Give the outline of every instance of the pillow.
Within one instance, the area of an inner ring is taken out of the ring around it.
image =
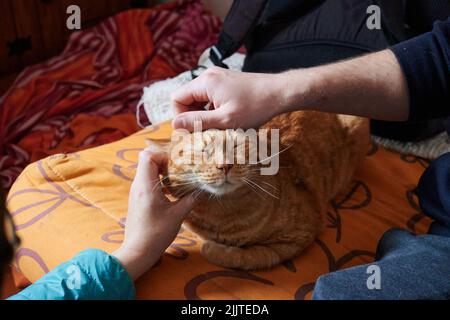
[[[431,221],[420,212],[413,190],[427,163],[417,158],[401,156],[381,148],[373,147],[353,184],[346,195],[331,202],[327,214],[327,226],[319,238],[299,257],[269,271],[257,272],[247,272],[225,269],[209,263],[200,255],[201,240],[195,235],[183,229],[157,265],[137,282],[137,296],[142,299],[309,299],[316,279],[323,274],[344,268],[373,261],[377,243],[384,232],[393,227],[404,228],[416,233],[425,233]],[[112,253],[123,239],[129,188],[135,172],[138,153],[146,146],[145,139],[169,139],[172,130],[168,122],[143,130],[123,140],[92,149],[70,154],[55,155],[30,165],[25,169],[12,188],[8,197],[8,207],[13,215],[23,245],[18,250],[15,263],[24,276],[33,282],[61,263],[71,258],[79,252],[88,248],[98,248]]]

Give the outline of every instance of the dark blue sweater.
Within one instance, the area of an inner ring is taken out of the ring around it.
[[[409,89],[410,103],[410,120],[423,120],[429,118],[433,118],[446,116],[450,116],[450,103],[449,99],[450,81],[450,17],[445,21],[436,22],[432,31],[396,45],[391,48],[398,59],[405,75]]]

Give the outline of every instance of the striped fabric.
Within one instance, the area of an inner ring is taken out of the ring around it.
[[[221,24],[220,19],[208,13],[199,0],[181,0],[150,9],[134,10],[121,13],[92,28],[72,34],[65,49],[60,55],[42,63],[29,67],[20,74],[10,89],[0,100],[0,187],[9,188],[26,165],[49,155],[60,153],[68,153],[96,146],[123,138],[138,130],[134,114],[144,87],[156,81],[172,77],[195,66],[203,50],[215,43]]]

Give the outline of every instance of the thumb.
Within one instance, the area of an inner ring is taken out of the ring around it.
[[[180,114],[174,119],[173,124],[174,129],[185,129],[193,133],[195,125],[199,125],[201,122],[201,127],[202,131],[210,129],[226,129],[223,125],[222,121],[223,117],[222,112],[218,109],[208,111],[198,111],[188,112]]]
[[[142,186],[145,190],[153,192],[161,189],[159,178],[159,174],[164,166],[167,165],[167,155],[163,153],[159,152],[153,152],[148,149],[146,149],[139,154],[139,159],[136,174],[134,181],[135,184]]]
[[[173,209],[174,214],[178,215],[181,220],[184,220],[187,215],[194,208],[196,204],[196,199],[191,195],[187,195],[179,200],[173,204],[172,211]]]

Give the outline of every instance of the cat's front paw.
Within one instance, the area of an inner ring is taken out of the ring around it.
[[[210,262],[225,268],[248,270],[249,269],[242,256],[242,249],[237,247],[228,246],[218,243],[211,241],[207,241],[203,244],[201,252],[204,257]]]
[[[233,268],[227,264],[225,260],[228,260],[224,257],[225,255],[228,247],[222,244],[217,243],[212,241],[205,241],[201,249],[201,254],[210,262],[218,265],[224,267]]]
[[[202,247],[201,253],[209,262],[227,268],[237,269],[249,271],[250,270],[260,270],[269,268],[281,262],[280,257],[270,248],[262,246],[251,246],[244,248],[224,245],[211,241],[206,241]]]

